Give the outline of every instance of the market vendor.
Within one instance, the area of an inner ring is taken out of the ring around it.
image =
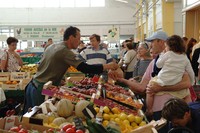
[[[93,73],[97,74],[101,73],[105,70],[113,69],[117,69],[118,67],[117,63],[112,62],[108,64],[98,65],[89,65],[85,63],[72,52],[71,49],[76,49],[78,46],[80,42],[80,31],[78,28],[70,26],[65,30],[63,38],[63,42],[62,42],[58,44],[53,44],[48,47],[45,51],[37,72],[34,76],[34,77],[31,81],[26,87],[25,92],[25,100],[23,113],[25,113],[29,110],[27,109],[31,107],[37,106],[44,102],[44,96],[41,95],[41,93],[43,86],[46,82],[51,81],[53,82],[53,85],[58,86],[65,73],[68,68],[68,67],[72,66],[76,68],[78,70],[84,73]]]

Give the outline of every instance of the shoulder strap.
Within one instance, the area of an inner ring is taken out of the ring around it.
[[[130,63],[131,63],[133,59],[137,56],[137,51],[135,55],[131,60]]]
[[[9,55],[7,51],[5,51],[7,55],[6,63],[5,68],[6,72],[7,70],[8,65]]]

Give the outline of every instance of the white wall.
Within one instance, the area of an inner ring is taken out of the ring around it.
[[[183,32],[182,25],[182,1],[175,1],[174,4],[174,34],[176,34],[180,36],[182,36]]]
[[[84,30],[83,33],[86,34],[90,33],[99,32],[104,35],[106,30],[107,33],[107,27],[111,27],[113,25],[118,25],[120,28],[121,34],[129,35],[134,33],[133,24],[134,20],[133,15],[134,9],[132,5],[127,5],[116,2],[111,3],[111,1],[115,1],[113,0],[106,0],[106,7],[98,8],[91,7],[89,8],[0,8],[0,27],[4,27],[9,26],[9,27],[24,26],[30,25],[31,26],[56,26],[75,25],[79,27]]]

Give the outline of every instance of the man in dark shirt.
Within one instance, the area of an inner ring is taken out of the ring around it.
[[[198,77],[198,68],[199,64],[198,61],[200,53],[200,48],[197,48],[194,52],[194,53],[192,57],[192,66],[196,77]]]
[[[191,103],[188,105],[184,100],[176,98],[173,98],[171,99],[165,103],[162,113],[162,116],[169,121],[171,121],[172,125],[175,127],[187,127],[196,133],[200,133],[200,102],[195,102]]]

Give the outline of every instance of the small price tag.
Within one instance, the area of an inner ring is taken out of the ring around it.
[[[76,118],[73,119],[73,120],[75,124],[76,130],[80,129],[81,130],[85,131],[85,127],[84,126],[81,118],[76,117]]]
[[[85,109],[82,110],[84,111],[82,111],[84,115],[90,119],[92,119],[96,117],[96,113],[97,114],[92,105],[88,105]]]

